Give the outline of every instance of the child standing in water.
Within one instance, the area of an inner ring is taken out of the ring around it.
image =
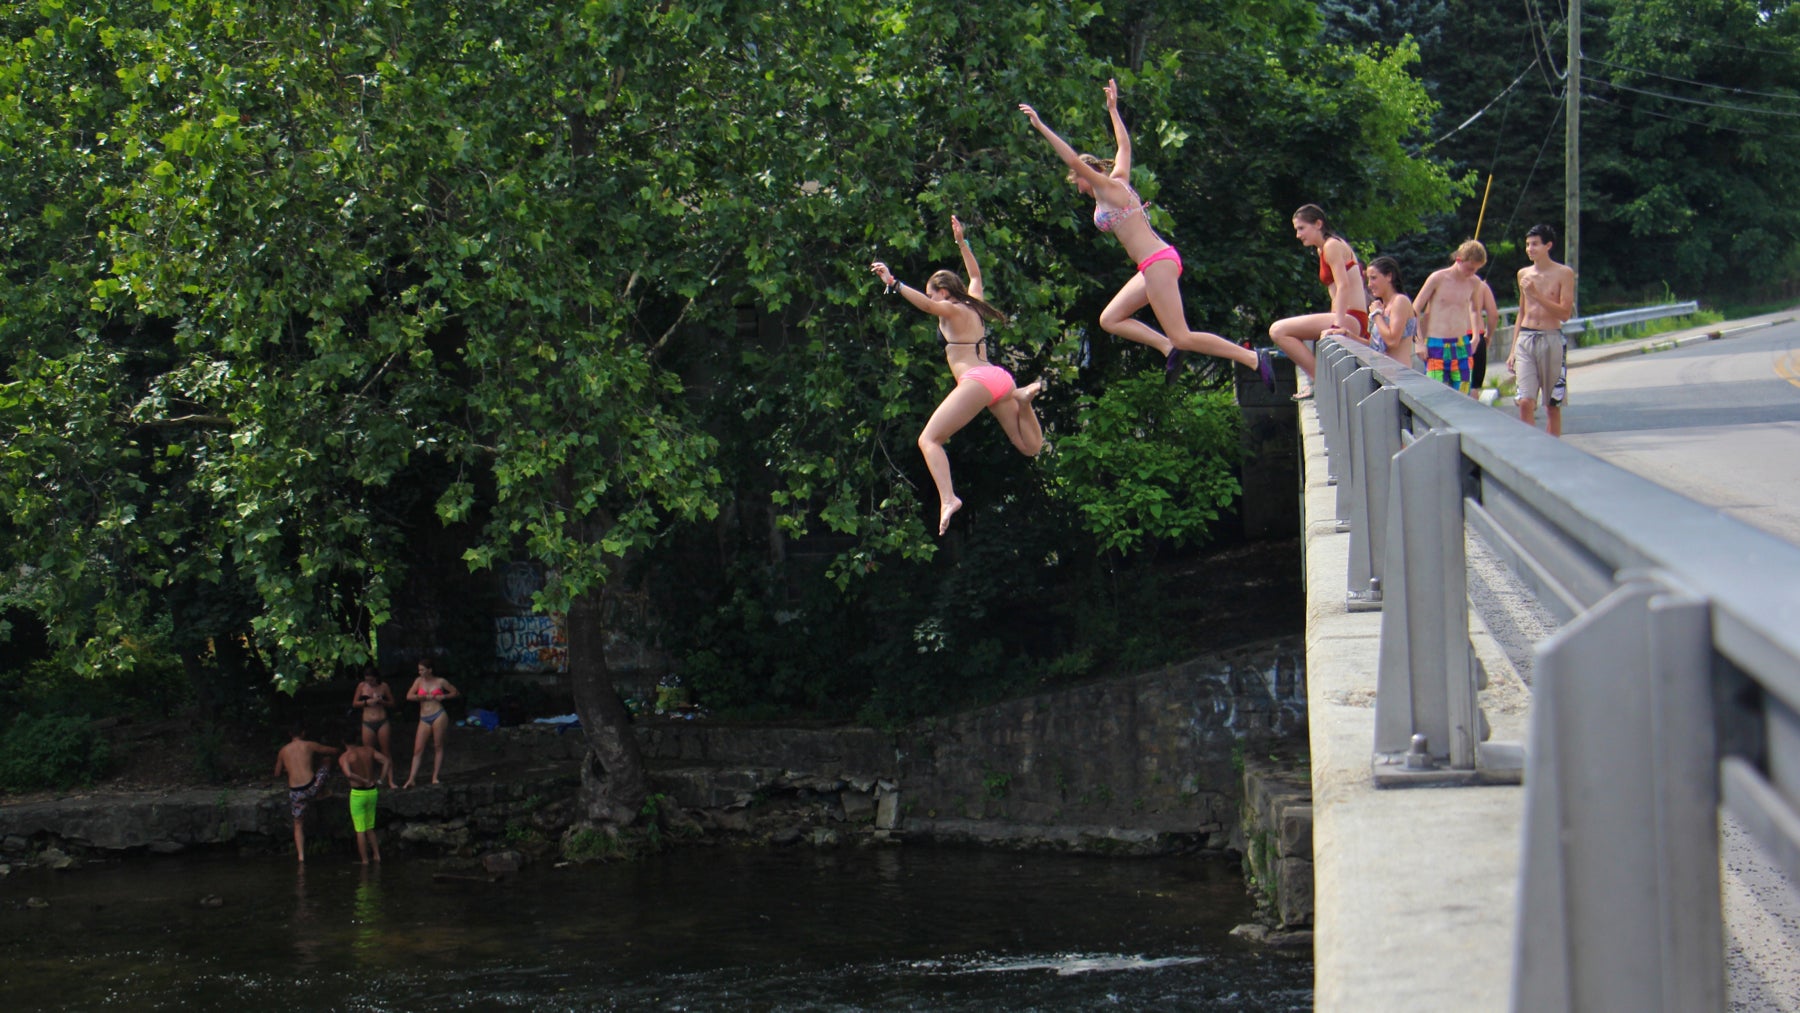
[[[285,776],[288,784],[290,812],[293,819],[293,834],[298,861],[305,862],[304,816],[308,802],[319,792],[329,772],[329,766],[321,764],[315,770],[313,757],[336,755],[340,750],[307,739],[305,727],[297,725],[291,730],[291,741],[279,750],[274,769],[274,777]]]

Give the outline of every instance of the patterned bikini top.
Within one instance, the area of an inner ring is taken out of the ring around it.
[[[1132,203],[1123,207],[1110,207],[1097,200],[1093,218],[1095,226],[1103,233],[1111,233],[1118,224],[1134,215],[1141,215],[1144,211],[1144,204],[1135,192],[1128,188]]]
[[[1370,345],[1376,352],[1385,353],[1388,349],[1388,343],[1381,337],[1380,328],[1370,327]],[[1419,330],[1418,318],[1414,316],[1407,321],[1400,340],[1407,341],[1416,338]],[[1386,317],[1383,313],[1380,318],[1385,322]]]

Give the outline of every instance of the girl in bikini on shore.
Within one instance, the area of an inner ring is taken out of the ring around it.
[[[353,707],[361,707],[361,740],[364,746],[375,748],[384,755],[392,756],[389,708],[397,706],[390,687],[382,681],[373,665],[367,665],[353,695]],[[391,766],[388,770],[388,788],[396,787]]]
[[[1095,198],[1095,227],[1116,237],[1137,266],[1137,272],[1122,288],[1100,316],[1100,324],[1107,332],[1152,347],[1164,355],[1166,376],[1175,376],[1181,352],[1198,352],[1235,361],[1258,372],[1266,386],[1273,390],[1274,375],[1267,351],[1247,349],[1217,334],[1189,329],[1179,287],[1182,264],[1178,250],[1160,238],[1148,222],[1141,199],[1130,185],[1131,149],[1128,133],[1119,112],[1116,80],[1105,85],[1106,103],[1116,142],[1116,155],[1109,161],[1078,153],[1046,124],[1029,104],[1018,106],[1069,169],[1069,178],[1081,193]],[[1134,317],[1148,304],[1163,329],[1162,333]]]
[[[1043,434],[1031,402],[1042,389],[1039,381],[1019,388],[1008,370],[988,362],[985,351],[986,322],[1003,320],[1005,316],[983,299],[984,286],[979,266],[958,219],[952,215],[952,230],[970,279],[968,285],[952,270],[939,270],[930,277],[923,291],[898,281],[884,262],[874,262],[870,267],[889,293],[898,295],[915,308],[936,317],[939,335],[955,386],[934,411],[917,440],[935,485],[940,499],[939,534],[943,535],[963,501],[954,492],[945,444],[985,408],[994,416],[1013,445],[1024,455],[1035,458],[1043,446]]]
[[[1330,227],[1323,210],[1314,204],[1305,204],[1295,211],[1292,220],[1296,238],[1319,253],[1319,280],[1328,287],[1331,311],[1281,319],[1270,327],[1269,336],[1295,363],[1300,375],[1295,401],[1312,397],[1311,381],[1316,367],[1316,354],[1313,344],[1326,334],[1342,334],[1366,343],[1369,339],[1368,295],[1355,253],[1345,238]]]
[[[462,695],[454,686],[435,674],[430,660],[420,660],[417,667],[418,675],[406,694],[406,700],[419,702],[421,707],[420,721],[417,727],[409,777],[402,788],[411,788],[418,774],[427,740],[435,746],[435,753],[431,784],[439,784],[445,741],[450,721],[443,702]]]

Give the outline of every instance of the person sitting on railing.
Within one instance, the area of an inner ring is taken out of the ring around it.
[[[1487,260],[1486,250],[1479,241],[1470,239],[1457,248],[1452,265],[1432,272],[1413,301],[1415,310],[1420,314],[1425,337],[1424,370],[1427,375],[1465,392],[1469,390],[1469,309],[1474,300],[1479,279],[1477,273]]]
[[[1374,259],[1365,270],[1367,287],[1372,296],[1369,306],[1371,346],[1405,365],[1411,366],[1418,330],[1418,321],[1411,300],[1402,290],[1404,284],[1400,266],[1392,256],[1381,256]]]
[[[1566,342],[1561,328],[1574,312],[1575,276],[1570,268],[1551,259],[1550,252],[1557,239],[1555,230],[1545,223],[1528,229],[1524,246],[1532,264],[1517,273],[1520,301],[1518,328],[1506,365],[1517,375],[1517,402],[1522,422],[1534,426],[1538,395],[1545,393],[1546,430],[1553,436],[1561,435],[1561,409],[1566,399]]]
[[[1347,240],[1329,225],[1323,210],[1315,204],[1305,204],[1295,211],[1291,219],[1297,240],[1318,251],[1318,278],[1328,287],[1331,311],[1281,319],[1270,326],[1269,335],[1276,345],[1295,362],[1299,374],[1296,401],[1312,397],[1311,380],[1316,368],[1316,354],[1311,345],[1327,334],[1342,334],[1364,342],[1369,341],[1368,295],[1355,253]]]

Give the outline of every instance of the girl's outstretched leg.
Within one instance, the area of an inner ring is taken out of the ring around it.
[[[940,503],[939,535],[946,531],[952,517],[963,504],[954,492],[945,445],[952,436],[976,416],[992,397],[985,386],[974,379],[961,380],[957,386],[939,405],[918,437],[918,445],[937,489]]]

